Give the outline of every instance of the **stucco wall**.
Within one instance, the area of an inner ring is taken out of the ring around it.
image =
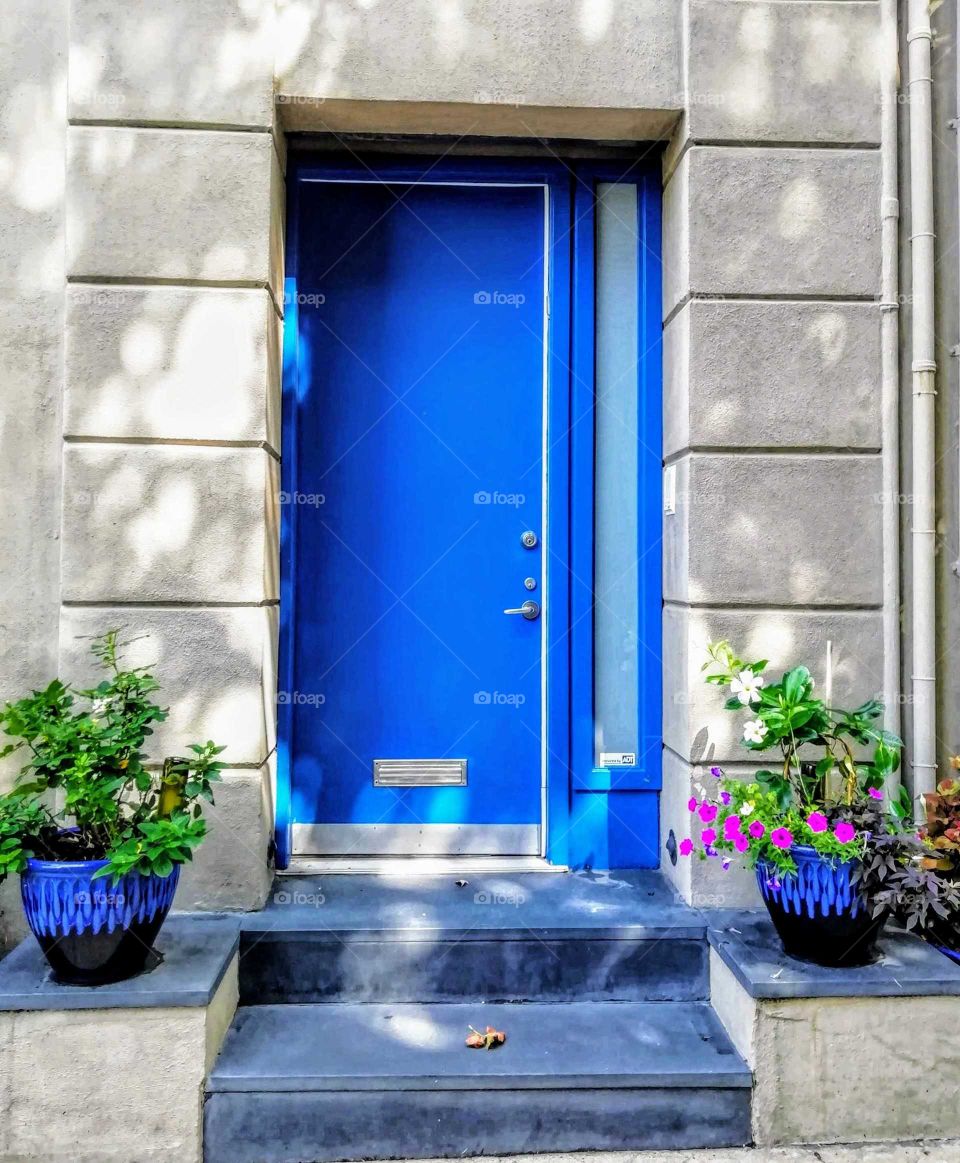
[[[876,0],[634,0],[630,3],[532,0],[404,0],[389,5],[160,0],[135,14],[123,0],[70,0],[69,78],[61,57],[43,59],[61,85],[44,129],[67,159],[64,193],[47,199],[9,239],[10,269],[37,271],[32,253],[58,256],[41,291],[49,296],[29,398],[45,423],[31,425],[32,499],[9,516],[14,613],[40,622],[12,653],[46,674],[54,659],[54,598],[62,597],[58,652],[65,668],[77,664],[78,636],[115,623],[149,633],[142,660],[154,662],[173,710],[162,750],[208,734],[224,741],[233,764],[214,814],[214,836],[188,882],[190,903],[257,907],[266,892],[275,679],[279,333],[282,314],[283,129],[507,135],[543,149],[542,136],[664,143],[665,452],[677,476],[677,513],[665,519],[665,834],[689,827],[683,804],[700,760],[736,756],[727,721],[700,692],[699,657],[706,638],[726,633],[780,663],[805,658],[821,673],[827,639],[832,643],[837,689],[859,699],[881,689],[878,320],[879,316],[879,6]],[[699,867],[666,864],[685,896],[713,889]],[[63,469],[63,567],[39,545],[54,544]],[[0,345],[18,354],[15,383],[24,378],[16,314]],[[52,38],[65,37],[66,13],[49,4]],[[8,110],[15,139],[30,116]],[[742,890],[729,880],[720,891],[732,903]],[[16,285],[16,313],[32,286]],[[34,82],[41,66],[20,62]],[[14,203],[14,227],[27,212]]]

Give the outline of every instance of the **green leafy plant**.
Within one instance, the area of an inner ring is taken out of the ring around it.
[[[814,680],[805,666],[787,670],[777,683],[766,683],[767,662],[741,660],[726,640],[709,644],[705,682],[728,690],[726,709],[751,716],[743,725],[743,745],[753,753],[773,753],[777,761],[759,769],[751,782],[729,779],[719,767],[709,769],[715,781],[711,790],[700,785],[687,806],[701,824],[699,843],[686,838],[679,847],[680,855],[719,859],[726,868],[733,860],[770,869],[773,880],[797,872],[792,850],[802,844],[829,860],[858,861],[853,880],[860,884],[876,916],[889,910],[909,928],[926,930],[959,912],[960,893],[954,884],[932,874],[925,863],[930,843],[912,820],[912,806],[905,787],[890,791],[891,778],[899,768],[902,746],[900,738],[878,725],[884,707],[873,699],[850,711],[830,706],[814,695]]]
[[[11,740],[0,752],[0,758],[18,754],[25,758],[13,790],[0,797],[0,877],[23,870],[31,856],[51,860],[108,860],[98,875],[118,878],[129,871],[164,876],[177,864],[188,861],[206,833],[201,804],[213,801],[213,787],[224,765],[217,758],[224,749],[211,742],[190,745],[191,759],[166,759],[160,772],[149,769],[143,749],[155,723],[165,720],[166,712],[151,698],[160,686],[146,668],[124,669],[119,658],[124,645],[117,629],[93,639],[91,649],[106,675],[93,689],[76,689],[56,679],[43,690],[5,705],[0,713],[0,730]]]

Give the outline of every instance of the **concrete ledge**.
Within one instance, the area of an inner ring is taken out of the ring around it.
[[[0,1158],[27,1163],[127,1163],[134,1159],[162,1163],[201,1163],[201,1090],[235,1013],[238,993],[237,922],[229,918],[180,916],[168,920],[157,942],[166,958],[157,969],[125,983],[91,989],[53,985],[32,937],[0,964]]]
[[[960,967],[929,944],[902,931],[886,930],[879,944],[883,955],[875,964],[851,969],[833,969],[800,961],[785,955],[766,912],[749,912],[726,915],[708,928],[708,938],[712,949],[750,996],[756,999],[843,997],[960,996]]]
[[[711,1004],[734,1043],[754,1073],[752,1112],[753,1139],[757,1146],[808,1143],[897,1141],[923,1137],[934,1126],[944,1137],[960,1133],[960,1112],[954,1099],[960,1087],[960,1048],[938,1032],[952,1029],[960,972],[949,960],[910,936],[892,933],[882,941],[883,957],[876,965],[857,970],[831,970],[802,964],[778,952],[771,925],[757,914],[732,914],[717,921],[711,934]]]
[[[209,1005],[237,954],[239,943],[239,919],[230,917],[181,915],[168,918],[157,940],[157,951],[164,957],[157,968],[126,981],[104,986],[88,987],[61,985],[52,980],[49,968],[34,937],[30,935],[0,963],[0,1012],[48,1010],[69,1011],[113,1008],[196,1007]]]

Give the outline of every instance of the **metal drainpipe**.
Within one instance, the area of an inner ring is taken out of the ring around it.
[[[935,434],[934,215],[933,194],[931,32],[928,0],[909,0],[907,33],[910,152],[912,309],[913,459],[912,547],[913,711],[913,797],[934,790],[936,782],[935,503]]]
[[[899,494],[899,428],[900,424],[898,254],[899,220],[898,178],[898,0],[882,0],[881,13],[882,58],[881,109],[881,236],[882,256],[881,293],[881,400],[883,519],[883,684],[886,729],[899,734],[900,730],[900,517]]]

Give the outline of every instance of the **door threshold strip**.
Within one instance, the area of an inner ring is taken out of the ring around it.
[[[293,857],[287,869],[277,871],[279,876],[296,876],[322,874],[366,874],[401,878],[413,878],[424,875],[467,873],[501,873],[506,874],[527,872],[562,873],[570,871],[566,865],[549,864],[543,857],[523,856],[392,856],[388,857],[350,856],[300,856]]]

